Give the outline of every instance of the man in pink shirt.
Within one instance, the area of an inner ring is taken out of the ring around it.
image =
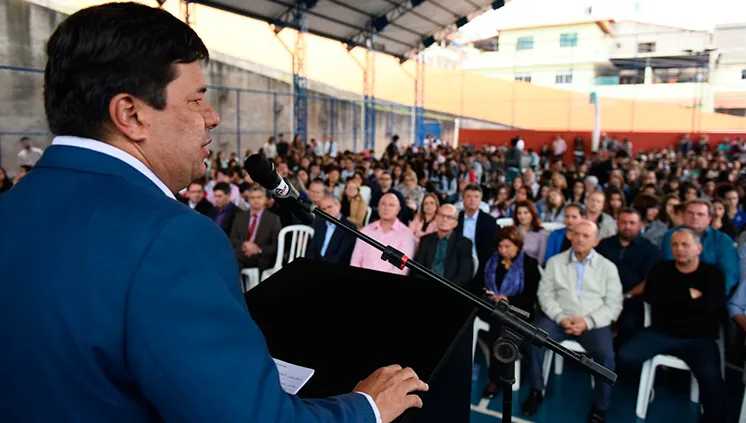
[[[398,250],[408,257],[413,258],[415,251],[415,240],[414,236],[407,226],[396,218],[401,209],[401,205],[396,195],[389,193],[382,196],[378,204],[379,220],[364,227],[361,231],[384,245],[389,245]],[[389,263],[381,259],[381,252],[361,240],[357,240],[352,255],[350,265],[368,269],[404,275],[408,274],[409,269],[400,270]]]

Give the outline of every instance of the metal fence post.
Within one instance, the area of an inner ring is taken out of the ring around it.
[[[273,115],[273,137],[277,138],[278,129],[277,126],[278,125],[277,118],[277,92],[273,93],[273,107],[272,111]]]
[[[241,157],[241,127],[240,120],[241,122],[240,111],[240,91],[236,90],[236,94],[237,98],[236,103],[236,123],[237,145],[237,153],[238,157]]]

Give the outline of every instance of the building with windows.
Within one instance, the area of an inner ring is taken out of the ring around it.
[[[742,40],[746,39],[746,24],[717,26],[714,31],[694,30],[631,20],[592,19],[576,21],[547,23],[525,27],[502,26],[496,29],[496,36],[474,42],[467,48],[460,68],[491,77],[580,92],[595,92],[602,97],[657,102],[709,111],[717,111],[741,116],[746,115],[746,48]]]

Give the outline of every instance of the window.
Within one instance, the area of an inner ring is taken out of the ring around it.
[[[577,33],[564,33],[560,35],[560,47],[576,47],[577,45],[578,37]]]
[[[531,75],[532,74],[526,73],[516,73],[515,76],[515,80],[517,81],[521,81],[531,83],[532,80]]]
[[[651,53],[655,52],[656,48],[656,43],[654,42],[648,42],[644,43],[638,43],[638,47],[637,49],[638,53]]]
[[[516,50],[526,50],[533,49],[534,40],[532,35],[529,37],[519,37],[517,40]]]
[[[563,72],[557,72],[555,76],[555,84],[572,84],[573,76],[571,71],[565,71]]]

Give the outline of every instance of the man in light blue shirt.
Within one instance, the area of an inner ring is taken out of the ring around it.
[[[314,235],[306,251],[306,257],[310,259],[318,260],[335,263],[349,264],[355,244],[356,238],[350,233],[323,219],[316,219],[314,226]],[[354,228],[354,225],[341,215],[341,205],[338,199],[330,193],[325,193],[318,202],[319,208],[329,214],[338,218],[344,224]]]

